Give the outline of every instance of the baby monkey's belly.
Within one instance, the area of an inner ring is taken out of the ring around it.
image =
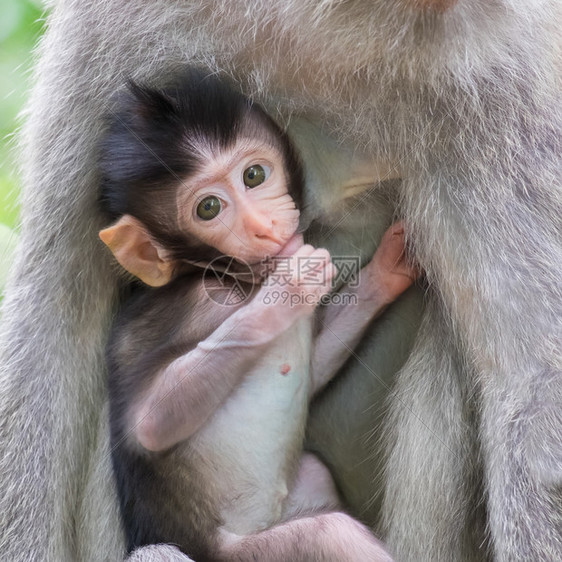
[[[192,460],[205,481],[207,491],[222,517],[224,530],[242,535],[266,528],[279,520],[301,454],[308,403],[311,324],[310,319],[303,319],[279,338],[210,420],[190,441]]]

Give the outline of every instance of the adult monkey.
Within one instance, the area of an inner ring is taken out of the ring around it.
[[[347,500],[374,524],[380,507],[382,534],[398,560],[553,560],[562,559],[562,510],[561,251],[562,207],[561,179],[560,8],[557,0],[417,0],[237,2],[219,0],[122,4],[116,0],[88,3],[70,0],[55,6],[43,44],[27,129],[23,230],[18,256],[4,305],[0,425],[2,454],[0,468],[1,558],[9,560],[114,560],[122,550],[107,453],[102,352],[110,312],[117,299],[117,282],[95,238],[102,221],[96,213],[96,146],[108,98],[126,76],[157,81],[193,59],[233,75],[246,93],[253,94],[283,119],[301,115],[289,128],[303,152],[309,175],[311,216],[320,215],[317,231],[335,255],[359,245],[367,255],[392,213],[382,197],[368,196],[368,205],[337,202],[361,183],[362,168],[348,156],[359,148],[375,157],[378,170],[398,169],[403,181],[384,184],[394,191],[411,232],[416,256],[429,278],[428,301],[413,350],[397,376],[384,420],[385,444],[373,439],[364,453],[362,437],[380,425],[382,391],[400,363],[377,351],[383,338],[404,342],[404,326],[415,327],[415,303],[406,301],[388,317],[388,326],[366,339],[352,373],[322,398],[313,414],[309,441],[331,465]],[[135,560],[167,559],[156,552],[139,551]],[[376,218],[368,231],[362,230],[361,212]],[[376,469],[383,448],[386,454],[383,473]],[[363,367],[371,363],[382,383]]]

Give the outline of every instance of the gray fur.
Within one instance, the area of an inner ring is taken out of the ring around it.
[[[396,378],[391,373],[402,361],[384,359],[393,347],[406,351],[417,322],[410,295],[388,315],[388,337],[381,327],[369,335],[361,350],[362,361],[346,366],[349,376],[323,396],[312,413],[310,442],[330,463],[350,502],[378,526],[398,561],[562,560],[562,327],[561,52],[560,3],[555,0],[463,0],[443,15],[417,11],[405,0],[201,1],[63,1],[55,6],[42,42],[24,136],[24,188],[22,236],[3,307],[0,389],[0,559],[15,561],[117,560],[125,552],[110,480],[102,352],[119,281],[96,235],[103,222],[97,212],[96,146],[110,95],[129,77],[156,81],[193,60],[227,72],[291,127],[297,114],[311,125],[294,133],[303,143],[325,147],[324,157],[306,156],[310,185],[310,215],[324,214],[316,236],[343,233],[330,243],[347,249],[369,242],[390,222],[387,204],[372,203],[373,233],[352,214],[334,225],[329,210],[338,206],[337,193],[343,175],[325,172],[327,159],[336,172],[346,167],[342,155],[358,149],[399,165],[404,180],[394,189],[400,212],[409,224],[417,257],[428,276],[425,313],[411,353]],[[352,377],[365,390],[359,402],[344,399],[353,391]],[[352,465],[348,464],[351,435],[357,431]],[[153,550],[140,560],[167,559]],[[365,402],[369,390],[376,398],[370,408]],[[380,394],[391,388],[385,407]]]
[[[127,562],[191,562],[191,559],[182,554],[177,548],[169,545],[153,545],[140,548],[138,549],[127,558]]]

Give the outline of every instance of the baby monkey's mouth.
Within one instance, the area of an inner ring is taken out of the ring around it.
[[[242,251],[239,256],[233,256],[235,260],[253,267],[258,264],[265,262],[272,258],[276,258],[286,256],[290,256],[296,252],[303,244],[303,234],[295,230],[289,235],[275,237],[275,239],[270,238],[261,242],[259,251],[253,254],[245,254]]]
[[[303,234],[297,231],[296,231],[279,250],[274,256],[290,256],[294,254],[298,248],[300,248],[304,243]]]

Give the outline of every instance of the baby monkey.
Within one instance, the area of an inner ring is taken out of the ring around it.
[[[131,84],[112,119],[102,148],[103,206],[114,223],[99,234],[123,268],[139,280],[117,316],[108,348],[110,415],[112,457],[129,551],[146,544],[173,543],[196,561],[289,561],[377,562],[391,559],[381,543],[363,525],[340,510],[332,479],[321,461],[302,451],[308,401],[335,375],[373,318],[411,284],[417,271],[405,261],[403,227],[397,223],[388,230],[372,261],[360,272],[358,287],[346,289],[357,297],[357,305],[329,307],[319,328],[313,332],[313,315],[320,298],[328,293],[335,270],[327,250],[306,245],[298,228],[303,185],[302,167],[289,139],[265,111],[218,78],[191,69],[177,86],[160,90]],[[284,258],[282,288],[269,285],[261,263],[267,257]],[[245,288],[248,297],[228,306],[212,297],[213,289]],[[272,290],[281,290],[291,297],[272,302]]]

